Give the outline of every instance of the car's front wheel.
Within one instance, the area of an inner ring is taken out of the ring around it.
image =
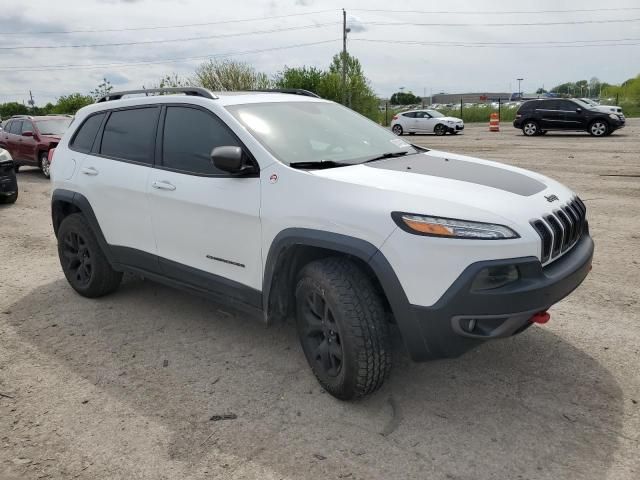
[[[44,175],[45,177],[50,178],[50,165],[48,157],[48,152],[42,152],[40,153],[39,162],[39,167],[41,171]]]
[[[400,136],[403,134],[403,129],[401,125],[397,124],[392,127],[392,132],[397,135]]]
[[[435,126],[434,131],[435,135],[440,136],[446,135],[447,129],[444,125],[440,124],[439,124]]]
[[[297,329],[304,353],[317,379],[324,389],[337,398],[344,400],[354,399],[371,393],[380,387],[388,375],[391,365],[389,330],[382,301],[371,280],[355,263],[347,259],[337,257],[315,261],[304,267],[299,276],[296,291],[296,313]]]
[[[101,249],[95,236],[82,214],[77,213],[67,216],[62,222],[57,233],[59,259],[65,276],[72,287],[81,295],[87,297],[99,297],[115,291],[120,284],[123,274],[114,270]]]
[[[597,137],[606,136],[609,132],[609,126],[605,121],[601,120],[596,120],[590,124],[589,129],[589,133],[593,136]]]
[[[522,130],[525,136],[534,136],[539,134],[539,128],[537,123],[533,121],[528,121],[523,125]]]

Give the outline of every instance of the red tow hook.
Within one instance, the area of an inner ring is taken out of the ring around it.
[[[546,311],[542,311],[544,312],[539,312],[535,314],[530,318],[530,322],[533,323],[543,324],[547,323],[550,319],[550,314]]]

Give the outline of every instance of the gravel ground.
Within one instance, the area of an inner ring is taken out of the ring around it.
[[[502,161],[546,173],[571,186],[586,201],[596,252],[592,273],[574,294],[551,309],[552,322],[510,339],[489,343],[459,359],[420,364],[410,363],[397,337],[392,377],[379,393],[359,402],[343,403],[321,391],[305,362],[292,325],[265,326],[215,303],[129,276],[116,294],[97,300],[84,299],[71,291],[59,268],[49,214],[49,183],[35,170],[23,169],[19,175],[20,196],[16,205],[0,207],[0,479],[200,479],[204,478],[323,479],[640,479],[640,303],[640,219],[640,120],[629,120],[629,128],[601,140],[581,134],[554,134],[528,139],[506,124],[501,133],[489,133],[487,126],[470,125],[462,136],[414,136],[411,140],[440,149]]]

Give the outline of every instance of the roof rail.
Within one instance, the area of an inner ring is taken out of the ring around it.
[[[278,88],[274,89],[265,89],[251,90],[257,92],[266,92],[279,93],[292,94],[312,97],[321,98],[320,96],[308,90],[295,88]]]
[[[25,114],[16,114],[18,115],[13,115],[9,118],[23,118],[32,119],[32,116]]]
[[[126,95],[158,93],[182,93],[188,96],[197,96],[212,99],[217,99],[218,97],[208,90],[200,87],[172,87],[168,88],[157,88],[147,89],[131,90],[115,92],[111,92],[103,96],[97,100],[97,103],[120,99]]]

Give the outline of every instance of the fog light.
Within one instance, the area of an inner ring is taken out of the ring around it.
[[[472,290],[488,290],[498,288],[513,282],[519,279],[519,273],[517,267],[513,265],[509,265],[507,266],[500,266],[484,268],[477,274],[472,284]]]

